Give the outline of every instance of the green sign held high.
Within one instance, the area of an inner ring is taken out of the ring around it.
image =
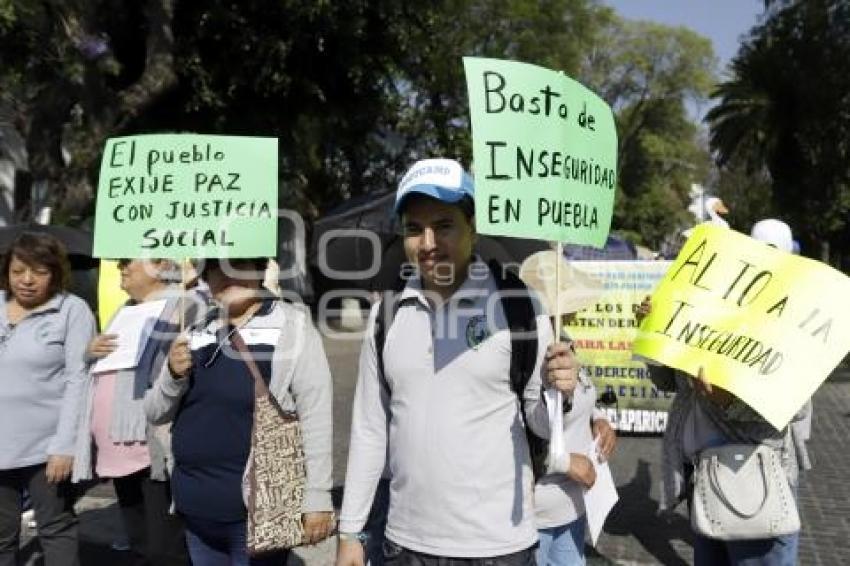
[[[473,138],[473,153],[475,174],[476,228],[481,233],[538,239],[603,247],[610,228],[616,183],[617,159],[617,135],[612,111],[606,103],[587,88],[563,74],[525,63],[481,58],[465,58],[464,62],[469,96]]]
[[[94,251],[95,257],[114,258],[226,258],[275,256],[277,246],[277,185],[278,146],[276,138],[241,137],[183,134],[164,134],[114,138],[107,141],[102,160],[97,194]]]

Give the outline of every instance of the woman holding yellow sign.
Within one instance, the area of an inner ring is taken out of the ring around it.
[[[696,565],[793,565],[797,563],[799,523],[795,497],[799,469],[809,466],[804,444],[794,441],[791,426],[778,431],[755,411],[728,392],[710,383],[702,367],[695,378],[669,367],[653,365],[650,377],[659,390],[676,392],[664,437],[662,457],[664,487],[661,504],[663,510],[671,510],[682,500],[688,501],[694,535],[694,561]],[[792,252],[791,228],[778,220],[765,220],[754,225],[751,236],[783,251]],[[648,296],[636,312],[640,323],[651,311],[652,305]],[[803,419],[808,404],[794,420]]]

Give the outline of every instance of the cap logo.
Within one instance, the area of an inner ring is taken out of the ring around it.
[[[406,193],[412,186],[423,185],[433,185],[448,189],[460,189],[462,182],[462,169],[456,162],[446,159],[430,159],[421,161],[406,174],[399,185],[399,193]]]

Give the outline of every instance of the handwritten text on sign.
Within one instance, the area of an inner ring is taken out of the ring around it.
[[[845,305],[850,292],[850,279],[822,263],[785,253],[734,231],[705,224],[696,228],[653,296],[653,313],[643,322],[634,347],[635,353],[695,375],[701,365],[711,382],[735,394],[777,428],[784,427],[841,360],[850,348],[850,322],[838,305]]]
[[[464,58],[471,113],[476,187],[476,226],[481,233],[561,241],[602,247],[610,228],[616,181],[617,159],[617,137],[612,112],[605,102],[585,87],[563,74],[529,64],[491,59]]]
[[[277,200],[277,140],[273,138],[165,134],[115,138],[107,141],[101,164],[96,211],[94,256],[107,258],[138,257],[182,258],[189,257],[256,257],[273,256],[276,250]]]

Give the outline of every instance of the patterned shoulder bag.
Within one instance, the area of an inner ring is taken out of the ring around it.
[[[247,510],[246,538],[248,553],[253,556],[282,551],[302,544],[304,535],[302,521],[303,496],[306,479],[305,459],[300,422],[295,412],[285,412],[270,392],[251,354],[239,332],[235,330],[230,339],[253,374],[255,391],[255,403],[250,452],[243,478],[243,494]]]

